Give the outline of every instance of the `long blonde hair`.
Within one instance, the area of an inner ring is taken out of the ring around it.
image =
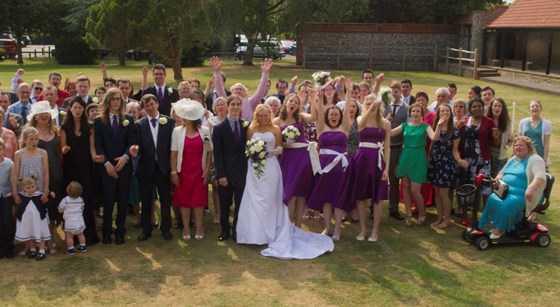
[[[375,94],[370,94],[365,97],[364,102],[364,106],[368,108],[372,107],[374,103],[378,103],[379,104],[377,110],[375,114],[376,122],[377,120],[378,125],[382,126],[383,120],[383,116],[385,109],[385,104],[381,101],[377,101],[376,96]],[[372,102],[370,106],[368,107],[367,104],[370,99]]]
[[[19,147],[22,148],[26,147],[26,143],[25,142],[28,137],[33,134],[39,135],[39,132],[35,127],[29,126],[25,128],[24,128],[21,134],[19,141]]]
[[[253,119],[250,125],[251,130],[252,129],[255,129],[261,126],[258,119],[258,114],[262,111],[264,111],[269,112],[270,116],[269,125],[272,125],[272,110],[269,105],[265,104],[259,104],[256,108],[253,115]]]

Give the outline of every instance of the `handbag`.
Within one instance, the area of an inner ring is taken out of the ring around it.
[[[509,186],[504,182],[502,180],[498,180],[498,184],[497,187],[494,187],[493,191],[500,199],[504,200],[507,196],[509,190]]]

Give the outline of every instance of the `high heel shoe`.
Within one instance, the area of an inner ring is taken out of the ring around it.
[[[333,241],[337,241],[339,240],[341,235],[340,230],[337,234],[336,229],[333,233],[332,238]]]
[[[356,240],[359,241],[364,241],[365,239],[365,235],[359,234],[360,235],[356,236]]]
[[[374,237],[372,236],[368,238],[368,242],[377,242],[378,240],[378,236]]]
[[[204,237],[204,232],[200,235],[195,235],[195,240],[202,240]]]
[[[183,235],[183,239],[186,241],[190,240],[191,239],[191,235],[190,234],[188,235]]]

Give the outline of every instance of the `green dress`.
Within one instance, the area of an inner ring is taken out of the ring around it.
[[[429,125],[425,123],[417,126],[412,126],[405,122],[402,126],[404,141],[404,147],[400,157],[397,172],[397,178],[405,177],[409,177],[412,182],[418,183],[422,183],[426,182],[427,174],[426,138],[426,130]]]

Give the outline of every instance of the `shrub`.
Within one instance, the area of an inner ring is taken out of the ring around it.
[[[90,49],[89,45],[81,38],[77,37],[72,38],[62,38],[56,41],[55,46],[54,56],[59,64],[70,65],[68,64],[74,65],[78,64],[79,65],[94,64],[96,56],[97,55],[95,50]]]
[[[5,55],[5,51],[4,49],[0,49],[0,61],[1,61],[3,60]]]

